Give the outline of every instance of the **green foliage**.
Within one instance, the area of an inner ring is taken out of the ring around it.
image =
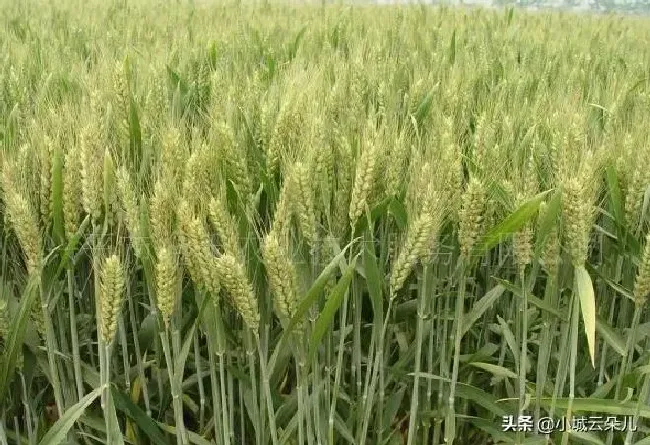
[[[37,444],[338,444],[591,443],[645,443],[650,432],[650,333],[647,304],[650,189],[650,81],[648,18],[516,10],[434,7],[246,4],[227,5],[199,2],[0,1],[0,444]],[[502,430],[502,417],[633,416],[638,431],[555,431],[547,435]],[[106,258],[120,259],[120,303],[109,324],[116,334],[107,338],[100,333],[110,279],[100,269]]]

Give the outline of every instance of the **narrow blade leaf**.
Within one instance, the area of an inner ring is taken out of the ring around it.
[[[582,313],[592,366],[595,366],[595,343],[596,321],[595,296],[592,281],[590,275],[584,267],[580,266],[575,269],[575,287],[579,297],[581,312]]]
[[[562,194],[560,190],[556,190],[553,195],[547,203],[546,211],[540,219],[536,237],[535,250],[535,254],[539,256],[545,246],[548,237],[557,223],[557,219],[561,209],[561,198]]]
[[[52,165],[52,182],[51,186],[52,190],[52,205],[53,227],[53,232],[56,238],[57,242],[61,242],[64,238],[63,213],[63,154],[60,146],[57,145],[54,149]]]
[[[355,265],[353,261],[348,267],[343,276],[332,290],[323,309],[319,315],[310,338],[309,347],[312,358],[316,352],[319,344],[323,336],[326,332],[340,306],[344,296],[348,289],[352,280]]]
[[[303,320],[305,315],[314,302],[318,297],[327,283],[330,277],[340,266],[340,262],[344,260],[347,249],[351,247],[355,240],[353,240],[334,257],[321,273],[312,286],[300,302],[292,319],[280,338],[274,351],[269,361],[268,370],[270,375],[273,375],[276,364],[281,351],[282,351],[294,328]]]
[[[598,333],[604,340],[608,344],[620,355],[623,356],[625,355],[626,347],[625,341],[615,329],[610,326],[605,320],[600,317],[596,317],[596,329]]]
[[[116,408],[125,413],[127,417],[134,421],[137,426],[151,439],[152,443],[163,445],[169,443],[159,427],[141,408],[131,401],[129,397],[126,396],[114,387],[110,387]]]
[[[376,256],[372,250],[373,244],[370,242],[366,242],[364,250],[364,267],[366,282],[376,321],[380,320],[383,315],[383,298],[381,282],[381,274],[377,262]]]
[[[77,420],[82,416],[88,406],[89,407],[100,395],[104,388],[103,387],[99,387],[84,397],[76,404],[67,410],[63,415],[49,430],[39,443],[39,445],[60,445],[64,440],[67,434]]]
[[[547,191],[539,194],[522,204],[511,214],[504,220],[486,233],[482,240],[478,245],[475,258],[479,259],[479,254],[483,253],[493,248],[506,238],[517,232],[520,229],[535,215],[538,210],[539,206],[549,192]]]
[[[480,362],[472,362],[474,363],[469,363],[469,365],[477,368],[482,369],[498,377],[506,377],[514,379],[518,378],[517,374],[510,370],[504,367],[492,364]]]
[[[38,277],[35,276],[30,279],[22,296],[18,313],[11,324],[8,334],[5,339],[5,346],[3,355],[0,361],[0,400],[4,398],[6,392],[14,371],[16,364],[18,355],[21,350],[26,331],[30,313],[38,295]]]
[[[505,291],[505,287],[499,284],[485,294],[473,307],[469,313],[465,315],[461,333],[461,337],[465,335],[470,330],[472,325],[478,320],[479,320],[488,308],[492,307],[495,302]]]

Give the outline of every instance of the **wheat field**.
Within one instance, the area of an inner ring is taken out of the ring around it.
[[[444,444],[650,444],[650,223],[650,19],[642,17],[415,6],[276,5],[247,3],[0,0],[0,445],[109,444],[431,445]]]

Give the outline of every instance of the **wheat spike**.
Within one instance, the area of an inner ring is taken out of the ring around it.
[[[151,234],[151,238],[154,246],[157,250],[169,244],[172,240],[172,236],[174,229],[175,220],[174,207],[174,193],[165,179],[170,177],[164,176],[155,182],[149,204],[149,219]]]
[[[136,257],[141,258],[143,247],[143,232],[141,228],[140,217],[140,210],[138,201],[129,172],[125,167],[121,167],[118,171],[117,178],[117,183],[120,200],[124,214],[127,228]]]
[[[484,186],[482,182],[473,176],[469,182],[461,199],[461,207],[459,213],[459,240],[461,248],[461,255],[465,258],[469,258],[470,254],[483,230],[483,223],[487,200]]]
[[[156,273],[156,292],[158,308],[161,314],[166,327],[168,327],[176,304],[176,296],[178,288],[178,268],[176,258],[170,247],[161,247],[157,254]]]
[[[336,190],[334,196],[334,215],[333,228],[335,233],[338,237],[342,237],[349,224],[349,218],[350,200],[352,191],[353,177],[353,161],[352,148],[348,140],[342,135],[338,129],[335,129],[335,143],[337,154],[339,160],[336,164]]]
[[[374,145],[370,145],[361,154],[356,170],[352,192],[349,211],[349,218],[351,227],[354,227],[359,218],[365,210],[374,184],[376,162],[377,158]]]
[[[44,227],[47,227],[52,215],[52,158],[54,149],[53,142],[49,137],[45,136],[40,148],[40,191],[39,195],[40,209],[40,214]]]
[[[232,304],[242,317],[247,326],[254,331],[258,331],[260,317],[255,296],[251,285],[248,281],[243,265],[236,260],[232,255],[226,254],[214,260],[214,267],[221,283],[226,292],[229,294]]]
[[[82,129],[79,142],[80,146],[82,203],[84,211],[95,220],[101,218],[103,197],[103,152],[100,145],[99,135],[96,129],[92,126],[87,126]]]
[[[66,239],[70,240],[75,235],[79,228],[79,220],[82,208],[82,188],[81,173],[80,150],[77,145],[73,145],[65,155],[63,174],[63,209]]]
[[[644,250],[641,258],[641,262],[638,268],[634,286],[634,295],[636,306],[643,306],[647,300],[647,299],[650,294],[650,232],[646,237]]]
[[[559,267],[561,259],[560,254],[560,240],[558,235],[557,224],[554,224],[553,228],[547,238],[543,249],[541,253],[541,258],[543,266],[547,274],[552,278],[556,278],[559,271]],[[541,202],[539,210],[539,217],[541,221],[548,211],[548,204],[545,202]]]
[[[202,146],[198,149],[193,151],[187,162],[183,184],[183,196],[188,200],[191,205],[199,206],[203,211],[209,202],[209,198],[212,188],[212,175],[211,171],[214,166],[211,154],[206,146]]]
[[[182,178],[186,161],[189,154],[183,144],[182,135],[176,126],[171,125],[164,131],[161,142],[160,160],[161,172],[161,176],[172,181],[167,186],[174,183],[178,185],[179,178]]]
[[[317,238],[316,219],[315,215],[313,190],[310,184],[309,170],[304,163],[299,162],[294,165],[292,176],[294,182],[295,192],[291,200],[293,211],[296,216],[303,236],[312,247],[315,245]]]
[[[290,254],[287,247],[281,242],[277,232],[271,231],[266,237],[263,244],[262,253],[268,276],[271,290],[275,296],[274,300],[276,309],[280,317],[283,322],[290,320],[295,312],[298,301],[297,278],[297,273],[294,266],[291,261]]]
[[[418,262],[423,261],[430,256],[433,250],[443,218],[440,199],[434,194],[432,194],[424,200],[420,213],[413,223],[409,225],[405,241],[392,268],[390,279],[390,293],[393,298],[403,286],[411,272]]]
[[[273,220],[273,229],[277,232],[279,237],[285,239],[289,236],[291,227],[291,218],[292,212],[290,204],[291,196],[293,193],[295,188],[293,178],[289,175],[284,182],[277,202]]]
[[[236,257],[239,261],[243,261],[244,255],[239,242],[239,238],[237,226],[233,218],[226,207],[225,197],[221,194],[212,198],[209,207],[209,218],[212,225],[217,232],[221,244],[226,252]]]
[[[110,344],[113,340],[117,329],[117,325],[122,303],[125,280],[121,261],[118,255],[114,254],[105,259],[101,272],[100,287],[101,327],[100,331],[103,340],[106,344]]]
[[[104,151],[103,173],[103,189],[104,211],[107,223],[110,224],[114,221],[117,208],[117,202],[118,200],[116,188],[116,170],[112,155],[108,148]]]
[[[579,178],[572,178],[565,181],[563,188],[563,198],[562,202],[563,206],[564,232],[573,266],[579,266],[583,265],[587,258],[590,229],[590,208],[592,204],[586,201],[586,194],[584,186]]]
[[[185,262],[192,278],[196,284],[206,289],[216,297],[219,293],[220,287],[219,278],[214,274],[213,265],[214,256],[211,251],[211,244],[209,236],[202,221],[194,215],[188,203],[184,200],[180,204],[178,212],[179,233],[182,251]]]
[[[242,199],[246,201],[252,192],[252,182],[249,173],[245,151],[237,145],[234,133],[232,129],[229,125],[223,123],[216,126],[217,139],[219,146],[219,153],[225,164],[224,172],[226,176],[232,183]]]
[[[27,268],[29,274],[39,273],[40,268],[42,249],[42,241],[39,229],[37,213],[23,196],[13,188],[8,190],[5,187],[5,205],[8,218],[15,232],[21,247],[25,255]]]

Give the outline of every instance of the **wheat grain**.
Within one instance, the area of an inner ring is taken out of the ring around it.
[[[377,158],[375,151],[374,145],[369,145],[361,154],[360,158],[357,165],[354,180],[350,201],[349,216],[350,225],[353,227],[366,208],[371,190],[375,179],[375,170]]]
[[[214,260],[214,265],[217,275],[225,290],[229,295],[232,302],[236,309],[242,317],[247,326],[254,331],[258,331],[260,318],[256,299],[251,285],[248,281],[243,265],[236,260],[232,255],[226,254]]]
[[[112,343],[117,329],[118,318],[122,304],[125,279],[121,261],[118,255],[114,254],[104,260],[101,271],[99,305],[101,309],[101,326],[100,330],[103,341],[107,344]]]
[[[214,256],[211,251],[211,244],[209,236],[201,219],[194,215],[188,202],[184,200],[182,200],[177,213],[179,226],[179,233],[182,251],[187,267],[193,280],[200,286],[208,290],[215,296],[219,295],[220,286],[218,277],[215,274],[213,266]]]
[[[295,268],[290,259],[290,253],[276,232],[272,231],[266,236],[263,244],[262,253],[268,276],[271,290],[275,296],[274,302],[277,311],[281,319],[286,322],[292,318],[295,312],[298,303],[297,274]]]
[[[169,327],[170,320],[174,311],[177,299],[176,297],[178,286],[178,269],[176,259],[174,254],[170,248],[163,247],[157,252],[156,275],[156,294],[158,307],[166,327]]]
[[[212,225],[217,232],[221,244],[226,252],[232,255],[240,261],[243,261],[244,255],[240,243],[236,222],[228,211],[225,200],[224,194],[219,194],[211,199],[209,207],[209,218]]]
[[[636,305],[643,306],[647,300],[648,296],[650,293],[650,233],[646,236],[645,245],[637,273],[634,285],[634,296]]]
[[[82,203],[84,211],[94,219],[98,220],[102,214],[103,191],[103,151],[100,145],[99,134],[95,127],[88,125],[81,130],[80,139],[81,179]]]
[[[464,258],[469,258],[470,255],[483,230],[484,224],[484,217],[487,202],[485,188],[482,182],[475,177],[471,177],[462,196],[459,214],[459,239],[461,254]]]
[[[174,193],[169,183],[164,179],[172,179],[166,175],[162,178],[156,181],[153,187],[153,192],[150,198],[149,205],[149,220],[152,241],[154,246],[158,249],[172,242],[175,224],[174,199]]]
[[[143,249],[143,233],[140,222],[140,210],[138,200],[136,195],[131,177],[128,171],[125,167],[121,167],[118,171],[117,176],[117,186],[120,200],[125,216],[125,220],[127,228],[136,257],[141,258]]]
[[[79,221],[82,209],[82,190],[80,152],[78,145],[73,145],[68,151],[65,156],[63,172],[63,193],[62,200],[66,237],[69,241],[79,229]]]

